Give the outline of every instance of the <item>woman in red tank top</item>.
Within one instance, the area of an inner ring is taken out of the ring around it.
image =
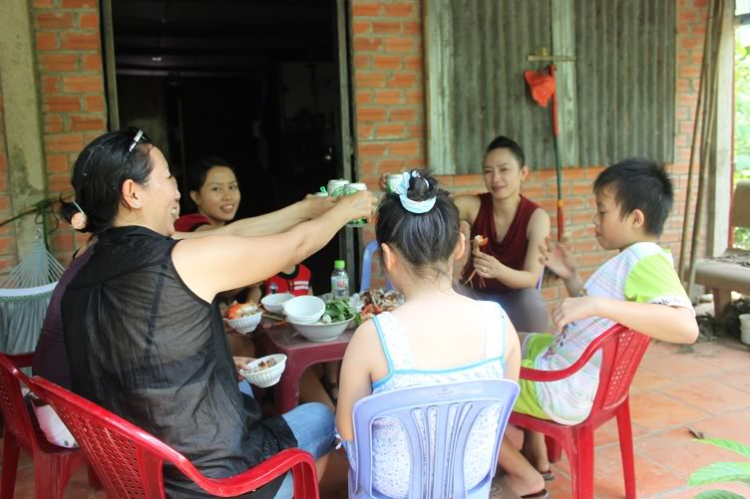
[[[546,330],[548,317],[540,292],[536,288],[544,268],[539,260],[540,256],[539,247],[550,232],[550,218],[541,207],[521,194],[521,184],[529,173],[522,148],[512,140],[501,136],[490,142],[484,159],[483,174],[488,193],[458,196],[454,199],[462,219],[471,225],[471,241],[478,235],[488,239],[488,243],[480,249],[475,247],[462,273],[461,282],[473,289],[472,293],[479,299],[499,302],[506,311],[517,330],[527,332]]]
[[[240,191],[234,169],[228,162],[218,157],[205,157],[197,160],[191,167],[188,173],[189,188],[189,195],[197,209],[197,213],[181,216],[175,223],[176,230],[184,232],[191,232],[197,230],[208,230],[223,226],[234,219],[241,199]]]

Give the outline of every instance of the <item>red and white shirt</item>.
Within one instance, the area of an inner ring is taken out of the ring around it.
[[[271,294],[272,284],[275,284],[275,293],[284,293],[288,292],[296,296],[308,295],[311,288],[311,271],[304,264],[299,264],[291,274],[281,272],[265,281],[265,291],[266,295]]]

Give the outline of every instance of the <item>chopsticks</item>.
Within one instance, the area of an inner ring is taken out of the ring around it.
[[[263,316],[276,322],[271,323],[264,323],[262,327],[265,329],[270,329],[288,324],[287,320],[283,317],[267,312],[263,312]]]
[[[278,321],[286,321],[286,319],[282,316],[267,312],[263,312],[263,316],[270,319]]]

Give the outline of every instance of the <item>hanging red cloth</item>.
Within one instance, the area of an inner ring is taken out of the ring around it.
[[[524,77],[530,90],[532,98],[542,107],[546,108],[556,89],[555,80],[554,76],[546,70],[534,71],[529,70],[524,72]]]

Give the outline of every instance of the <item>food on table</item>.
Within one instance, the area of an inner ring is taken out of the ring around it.
[[[401,293],[395,289],[387,290],[383,288],[374,288],[365,291],[360,296],[360,298],[365,305],[371,304],[385,311],[391,311],[404,303],[405,299]]]
[[[277,363],[274,358],[270,358],[266,360],[261,360],[258,364],[248,368],[247,372],[251,374],[260,372],[276,365]]]
[[[387,290],[383,288],[373,288],[364,292],[360,295],[360,299],[364,305],[359,314],[358,323],[362,323],[376,315],[386,311],[391,311],[403,304],[405,300],[402,294],[395,289]]]
[[[227,310],[227,319],[236,319],[249,316],[254,315],[262,311],[259,306],[253,302],[244,303],[240,303],[234,302]]]

